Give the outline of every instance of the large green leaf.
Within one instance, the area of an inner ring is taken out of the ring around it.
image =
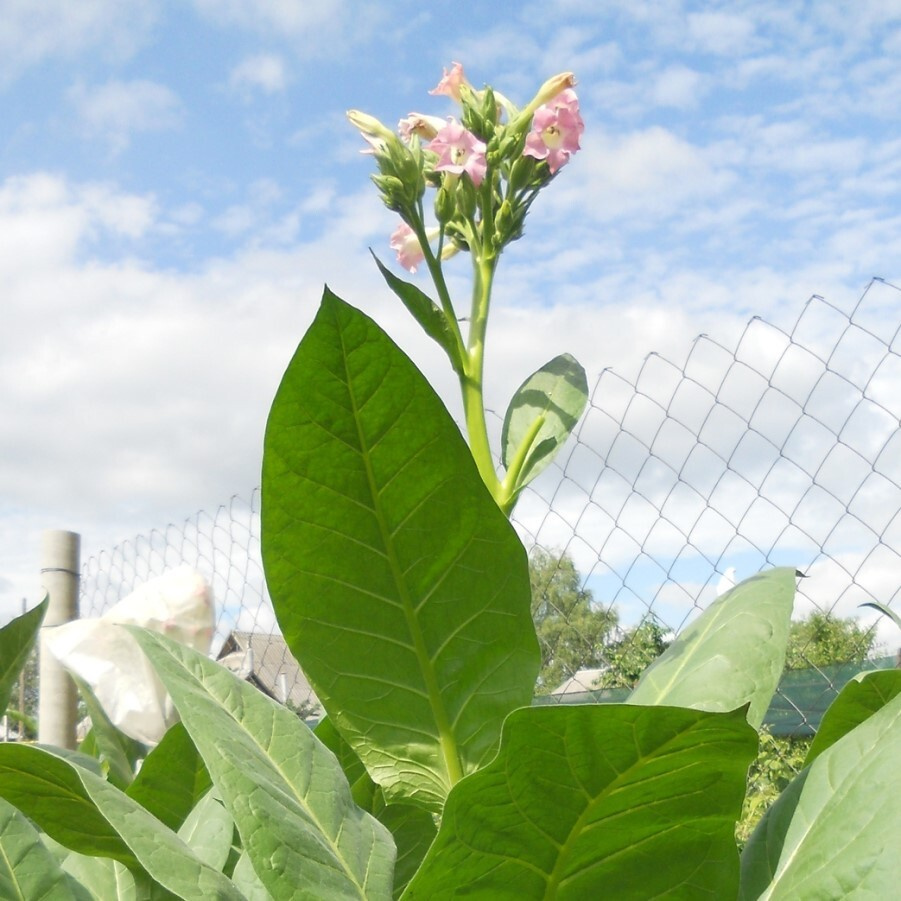
[[[14,807],[0,798],[0,897],[8,901],[73,901],[77,898],[90,897],[84,892],[79,893],[75,882],[64,872],[56,858],[42,843],[39,834],[32,824]]]
[[[614,705],[535,707],[514,712],[506,721],[499,756],[485,768],[459,783],[450,794],[436,841],[403,896],[404,901],[452,899],[464,894],[494,901],[614,899],[687,898],[725,899],[736,896],[739,862],[733,829],[741,808],[748,765],[756,754],[757,738],[740,711],[718,714],[679,708]]]
[[[360,758],[353,749],[344,739],[328,717],[324,717],[315,727],[314,734],[337,758],[346,777],[353,790],[358,783],[362,785],[371,781]],[[371,791],[365,788],[366,795],[371,795]]]
[[[71,671],[70,675],[79,691],[91,720],[91,733],[98,757],[103,761],[109,781],[124,791],[134,779],[135,764],[144,746],[127,736],[113,724],[87,682]]]
[[[755,829],[742,854],[741,901],[764,899],[885,899],[897,897],[901,876],[901,862],[893,846],[901,830],[901,779],[898,762],[901,752],[901,694],[821,753],[783,792]]]
[[[130,628],[172,697],[181,719],[205,762],[214,784],[236,825],[245,850],[261,880],[274,898],[380,899],[390,897],[395,848],[389,832],[374,819],[353,804],[347,783],[336,759],[296,715],[212,660],[156,633]]]
[[[176,723],[166,733],[160,742],[146,757],[139,772],[126,793],[154,815],[171,829],[176,830],[180,827],[189,813],[211,785],[209,774],[192,740],[181,723]]]
[[[49,603],[49,598],[45,596],[44,600],[37,606],[12,620],[0,630],[0,715],[6,710],[13,688],[17,683],[20,672],[33,648]]]
[[[666,651],[647,669],[628,699],[628,703],[648,705],[667,704],[711,711],[727,711],[749,703],[748,722],[756,728],[760,727],[783,671],[795,588],[796,570],[783,566],[749,578],[718,598],[676,638]]]
[[[66,847],[83,854],[107,856],[133,867],[139,866],[137,859],[127,844],[98,808],[84,784],[84,778],[95,775],[42,748],[16,743],[0,744],[0,795],[24,813],[52,838]]]
[[[567,353],[554,358],[526,379],[513,396],[505,417],[502,432],[502,462],[507,469],[516,468],[516,483],[511,489],[520,489],[537,476],[551,461],[572,432],[584,410],[588,399],[588,387],[585,371],[575,358]]]
[[[399,897],[421,864],[436,836],[437,828],[433,816],[422,808],[407,804],[385,806],[376,812],[378,819],[389,828],[394,838],[397,849],[393,891],[395,898]]]
[[[826,711],[805,759],[805,765],[809,765],[818,756],[842,737],[882,708],[901,693],[901,669],[868,672],[848,682]]]
[[[540,657],[530,613],[529,567],[521,543],[483,484],[459,430],[424,377],[374,322],[326,290],[320,311],[288,367],[271,410],[265,440],[262,491],[263,556],[268,586],[283,634],[337,728],[354,748],[390,803],[408,801],[438,811],[452,784],[493,757],[504,715],[530,702]]]
[[[32,746],[9,744],[0,746],[0,794],[32,820],[53,839],[78,853],[110,857],[136,869],[141,869],[164,888],[182,898],[205,897],[240,900],[242,896],[225,876],[202,863],[179,838],[142,807],[106,780],[49,752]]]

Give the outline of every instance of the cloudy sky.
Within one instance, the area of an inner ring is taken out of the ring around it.
[[[361,108],[390,124],[413,110],[448,116],[448,99],[428,95],[444,68],[459,59],[475,85],[489,83],[523,104],[547,76],[573,69],[586,126],[582,150],[532,209],[525,238],[511,248],[500,269],[489,350],[490,399],[501,410],[522,378],[558,352],[574,352],[594,383],[604,368],[635,373],[651,350],[681,361],[700,332],[733,346],[754,315],[778,325],[794,322],[813,293],[849,309],[875,275],[897,281],[901,246],[901,2],[887,0],[801,2],[690,2],[686,0],[568,0],[497,4],[275,0],[127,0],[0,0],[0,541],[0,614],[37,595],[41,529],[80,531],[85,555],[249,493],[258,484],[263,426],[279,377],[316,309],[323,284],[375,317],[436,382],[453,409],[453,381],[377,276],[368,247],[390,260],[387,239],[395,224],[368,181],[371,165],[343,114]],[[465,286],[466,262],[458,262],[454,285]]]

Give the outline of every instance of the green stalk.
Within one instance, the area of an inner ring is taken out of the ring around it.
[[[497,476],[488,436],[483,394],[483,377],[485,340],[492,285],[497,258],[480,253],[474,257],[474,281],[471,319],[465,371],[460,378],[465,418],[471,451],[482,479],[500,506],[501,500],[501,484]]]

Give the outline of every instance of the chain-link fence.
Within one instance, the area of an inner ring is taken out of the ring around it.
[[[523,495],[514,520],[527,546],[544,548],[573,562],[595,605],[616,610],[621,631],[650,618],[675,634],[716,596],[723,577],[734,572],[738,580],[773,565],[793,565],[804,573],[795,606],[798,616],[816,610],[844,617],[859,615],[858,604],[874,600],[892,606],[901,588],[901,289],[874,279],[852,310],[843,311],[820,297],[811,298],[788,331],[756,318],[748,323],[734,349],[700,335],[681,366],[652,353],[632,381],[606,369],[596,381],[586,415],[563,454]],[[196,568],[210,580],[218,603],[217,648],[233,633],[279,636],[263,579],[259,543],[259,491],[248,500],[235,498],[212,514],[202,512],[183,523],[123,543],[88,559],[83,571],[81,615],[96,615],[146,579],[183,562]],[[795,698],[784,695],[776,701],[808,730],[817,720]],[[833,676],[822,667],[813,693],[834,694]],[[892,654],[901,636],[880,635],[884,653]],[[592,675],[576,688],[593,690]],[[867,615],[863,625],[874,629],[875,615]],[[283,683],[290,659],[284,651]]]

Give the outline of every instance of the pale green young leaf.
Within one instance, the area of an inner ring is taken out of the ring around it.
[[[210,791],[202,798],[188,815],[177,834],[193,851],[201,860],[214,869],[223,870],[230,854],[234,830],[234,822],[225,807],[214,791]]]
[[[255,871],[248,855],[244,852],[240,856],[235,866],[231,879],[242,892],[248,901],[271,901],[272,897],[259,878]]]
[[[326,291],[319,313],[292,360],[273,403],[265,437],[262,491],[262,541],[267,583],[284,637],[336,726],[384,791],[389,803],[412,802],[438,812],[452,783],[492,759],[505,714],[530,702],[540,657],[531,616],[527,557],[517,535],[484,486],[460,431],[423,375],[372,320]]]
[[[795,590],[796,570],[783,567],[767,571],[743,581],[718,598],[696,619],[680,633],[667,649],[644,673],[628,699],[629,704],[655,705],[666,704],[711,711],[727,711],[749,704],[748,722],[756,728],[760,726],[783,671]]]
[[[619,901],[646,901],[651,898],[725,899],[736,896],[739,864],[733,829],[742,805],[747,768],[756,753],[757,738],[740,711],[718,714],[679,708],[618,705],[575,705],[520,709],[507,718],[498,757],[484,769],[460,782],[449,795],[437,838],[402,897],[404,901],[449,901],[464,894],[493,901],[615,899]]]
[[[894,669],[862,673],[859,677],[848,682],[826,711],[806,756],[805,765],[809,765],[824,751],[887,704],[901,693],[901,670]]]
[[[337,761],[296,715],[217,663],[192,650],[155,633],[129,627],[170,695],[210,774],[215,787],[241,835],[242,845],[261,881],[274,898],[377,899],[390,897],[395,850],[391,836],[381,824],[353,804],[348,785]]]
[[[512,398],[504,420],[501,443],[503,464],[509,470],[516,465],[518,474],[510,489],[518,491],[534,478],[549,464],[570,435],[581,417],[588,400],[588,386],[584,369],[570,354],[562,354],[548,362],[523,382]]]
[[[88,856],[70,852],[62,864],[63,869],[90,893],[86,897],[103,901],[146,901],[150,896],[152,882],[144,872],[134,872],[118,861],[109,858]]]
[[[901,747],[901,694],[896,697],[825,750],[794,780],[764,816],[742,852],[740,901],[792,901],[803,898],[835,898],[886,899],[896,897],[901,879],[901,863],[893,848],[894,839],[901,833],[901,806],[898,802],[899,793],[898,760]]]

